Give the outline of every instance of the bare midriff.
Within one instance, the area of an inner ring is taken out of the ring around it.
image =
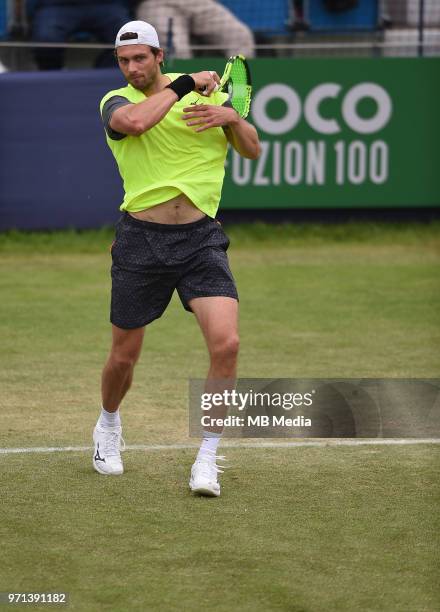
[[[167,201],[154,206],[145,210],[129,213],[132,217],[145,221],[163,224],[182,224],[191,223],[199,220],[206,216],[203,212],[199,210],[185,194],[182,193],[177,196]]]

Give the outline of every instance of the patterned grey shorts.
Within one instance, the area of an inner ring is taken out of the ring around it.
[[[226,252],[229,245],[229,240],[219,223],[208,216],[194,223],[174,225],[162,224],[140,221],[125,212],[116,224],[116,236],[112,248],[112,269],[111,322],[119,328],[130,329],[144,326],[162,315],[169,303],[175,288],[185,309],[191,312],[189,302],[192,298],[211,296],[226,296],[239,300],[234,279],[230,270]]]

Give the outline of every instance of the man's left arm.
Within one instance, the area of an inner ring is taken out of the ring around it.
[[[237,112],[231,107],[226,105],[221,106],[211,105],[194,105],[183,109],[184,113],[182,119],[186,121],[189,127],[197,126],[195,132],[201,132],[214,127],[223,127],[226,136],[229,142],[240,155],[247,158],[254,159],[258,158],[261,152],[261,148],[256,128],[239,116]]]

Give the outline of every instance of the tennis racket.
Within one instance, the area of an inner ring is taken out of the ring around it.
[[[219,84],[216,87],[214,91],[221,91],[229,94],[229,99],[233,107],[242,118],[246,118],[250,109],[252,90],[250,70],[247,62],[244,56],[240,55],[236,55],[229,58]]]

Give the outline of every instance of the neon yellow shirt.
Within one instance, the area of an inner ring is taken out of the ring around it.
[[[195,130],[197,126],[188,127],[182,119],[183,108],[192,104],[205,104],[222,105],[228,98],[226,93],[215,92],[208,98],[191,91],[172,106],[170,110],[160,122],[140,136],[127,136],[120,140],[113,140],[106,134],[107,142],[116,160],[123,182],[125,197],[119,209],[134,212],[150,208],[183,193],[202,211],[210,217],[215,217],[219,204],[224,176],[224,167],[227,150],[227,139],[222,128],[211,128],[198,134]],[[130,85],[108,92],[101,101],[100,106],[101,114],[105,101],[114,96],[122,96],[134,104],[146,99],[145,94]],[[181,74],[171,73],[166,75],[172,82]]]

